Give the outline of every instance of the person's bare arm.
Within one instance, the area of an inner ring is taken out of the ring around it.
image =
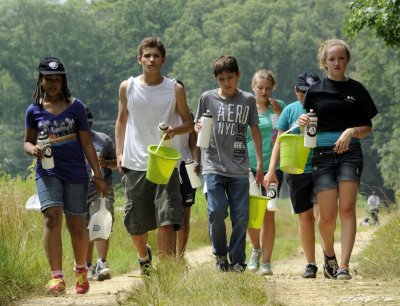
[[[78,131],[79,135],[79,139],[85,155],[94,173],[94,181],[96,188],[102,195],[104,198],[107,194],[107,187],[101,172],[97,157],[97,155],[93,145],[91,136],[90,131],[81,130]]]
[[[273,182],[277,184],[278,186],[279,182],[279,181],[276,175],[276,166],[280,158],[280,143],[278,139],[279,137],[283,132],[282,130],[278,130],[278,135],[273,148],[270,160],[268,171],[264,177],[264,181],[263,183],[265,188],[266,188]]]
[[[169,126],[171,127],[166,131],[167,137],[165,138],[170,139],[174,137],[174,135],[179,135],[188,133],[192,132],[194,127],[194,123],[189,110],[187,103],[186,94],[184,89],[181,84],[176,84],[175,90],[176,92],[176,110],[183,121],[181,125],[173,127]]]
[[[42,158],[43,156],[42,150],[36,144],[36,130],[34,129],[27,129],[29,128],[25,129],[24,148],[25,153],[29,155],[34,156],[38,158]]]
[[[128,83],[127,79],[120,84],[119,90],[119,96],[118,115],[115,126],[115,130],[116,152],[116,166],[123,175],[124,172],[122,166],[122,159],[124,144],[125,136],[125,132],[129,111],[128,113],[127,102],[126,92]]]
[[[250,127],[251,136],[253,140],[254,147],[256,155],[257,163],[256,175],[256,179],[258,183],[262,184],[263,180],[263,169],[262,148],[262,143],[261,134],[257,123],[254,125]]]

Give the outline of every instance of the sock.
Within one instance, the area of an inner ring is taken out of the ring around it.
[[[78,272],[79,271],[85,270],[86,269],[86,265],[79,265],[75,264],[74,267],[74,271]]]
[[[324,253],[328,260],[336,260],[336,258],[335,254],[332,256],[328,256],[324,251]]]
[[[311,263],[307,263],[314,266],[316,266],[318,265],[314,262],[309,262]]]
[[[142,263],[148,261],[149,261],[149,257],[147,254],[147,256],[143,258],[139,258],[139,261]]]
[[[106,259],[104,258],[99,258],[98,261],[102,261],[100,262],[105,263],[106,261]]]
[[[54,270],[56,271],[51,271],[51,274],[52,278],[63,278],[63,275],[62,270]]]

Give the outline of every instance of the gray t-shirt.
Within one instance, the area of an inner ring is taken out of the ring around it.
[[[240,178],[248,177],[249,173],[249,161],[246,138],[247,127],[255,125],[259,123],[255,97],[251,94],[239,89],[237,94],[229,99],[224,99],[218,95],[218,88],[204,92],[200,99],[195,120],[196,122],[200,118],[202,114],[209,110],[212,115],[213,121],[213,128],[209,148],[202,150],[202,174],[217,174],[230,177]]]
[[[95,151],[99,154],[106,160],[116,160],[116,153],[115,149],[114,144],[110,137],[104,133],[91,130],[91,135],[93,144]],[[112,169],[108,168],[101,167],[101,171],[103,175],[105,181],[107,185],[108,193],[108,198],[114,198],[114,195],[112,183]],[[88,200],[89,200],[98,194],[96,187],[91,179],[89,183],[88,196]],[[90,165],[87,166],[90,167]]]

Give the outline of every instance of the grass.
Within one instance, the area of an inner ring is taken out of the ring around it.
[[[362,251],[358,258],[358,267],[359,273],[366,277],[400,277],[400,268],[399,264],[400,254],[400,209],[398,208],[389,214],[386,212],[380,213],[381,224],[385,224],[374,233],[374,236],[367,248]]]
[[[25,203],[30,196],[36,193],[36,187],[32,176],[26,180],[4,176],[0,180],[0,221],[0,305],[9,305],[25,297],[43,294],[45,284],[49,278],[49,269],[43,246],[43,219],[41,213],[25,210]],[[182,269],[182,265],[176,262],[158,264],[156,272],[150,281],[146,281],[139,289],[140,294],[135,293],[131,298],[135,304],[155,304],[171,305],[175,304],[238,305],[255,305],[259,304],[274,305],[274,288],[265,284],[257,275],[246,273],[239,275],[228,273],[215,273],[213,264],[207,263],[195,269]],[[369,248],[365,250],[359,269],[360,273],[370,276],[399,276],[400,272],[397,264],[400,258],[400,213],[396,211],[387,216],[387,220],[377,233]],[[122,223],[124,202],[122,190],[119,186],[116,190],[115,221],[110,243],[110,249],[108,259],[115,275],[138,268],[137,257],[130,238]],[[276,238],[273,256],[273,261],[288,257],[296,253],[300,245],[298,238],[298,216],[292,215],[289,200],[282,200],[279,205],[279,209],[276,214]],[[196,203],[192,208],[191,231],[187,250],[210,245],[208,234],[207,209],[203,193],[198,191]],[[74,280],[72,251],[69,234],[64,225],[63,236],[63,266],[67,285],[71,286]],[[365,199],[359,198],[357,205],[358,216],[362,218],[367,212]],[[155,232],[149,234],[149,242],[156,253]],[[250,254],[250,243],[248,243],[246,252]],[[340,233],[339,224],[336,233]],[[337,235],[336,242],[341,239]]]

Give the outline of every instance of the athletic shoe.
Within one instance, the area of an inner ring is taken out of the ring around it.
[[[221,272],[225,272],[229,270],[229,265],[228,260],[226,255],[222,256],[216,256],[216,269]]]
[[[146,245],[148,260],[141,262],[139,259],[139,263],[142,277],[143,276],[148,276],[150,275],[150,271],[152,268],[152,254],[151,247],[148,245]]]
[[[245,271],[245,267],[239,264],[239,263],[235,263],[237,264],[231,265],[229,266],[229,270],[230,272],[243,273]]]
[[[106,280],[107,279],[111,279],[111,273],[110,269],[109,269],[106,261],[105,260],[105,259],[98,259],[97,261],[95,275],[95,280],[102,281]],[[102,261],[104,260],[104,262]]]
[[[262,275],[273,275],[273,272],[272,272],[270,263],[262,263],[260,268],[259,273]]]
[[[352,279],[352,276],[350,274],[348,269],[344,267],[342,267],[338,269],[336,275],[335,275],[338,280],[348,280]]]
[[[336,273],[339,267],[335,256],[334,255],[333,259],[329,259],[324,252],[324,263],[323,267],[324,273],[325,278],[336,279]]]
[[[256,272],[259,270],[260,264],[260,259],[262,254],[262,250],[257,250],[253,248],[252,251],[252,253],[249,260],[248,265],[247,267],[250,272]]]
[[[318,272],[318,267],[316,265],[312,264],[308,264],[305,269],[305,271],[302,275],[303,278],[316,278],[317,270]]]
[[[88,273],[87,271],[87,276],[88,280],[92,281],[93,279],[94,281],[95,275],[96,274],[95,267],[90,263],[87,264]]]
[[[65,283],[63,279],[61,278],[53,277],[46,285],[46,293],[52,295],[58,295],[65,294]]]
[[[87,269],[86,267],[82,269],[75,270],[76,281],[75,286],[75,290],[77,294],[84,294],[88,292],[90,287],[89,282],[87,278]]]

